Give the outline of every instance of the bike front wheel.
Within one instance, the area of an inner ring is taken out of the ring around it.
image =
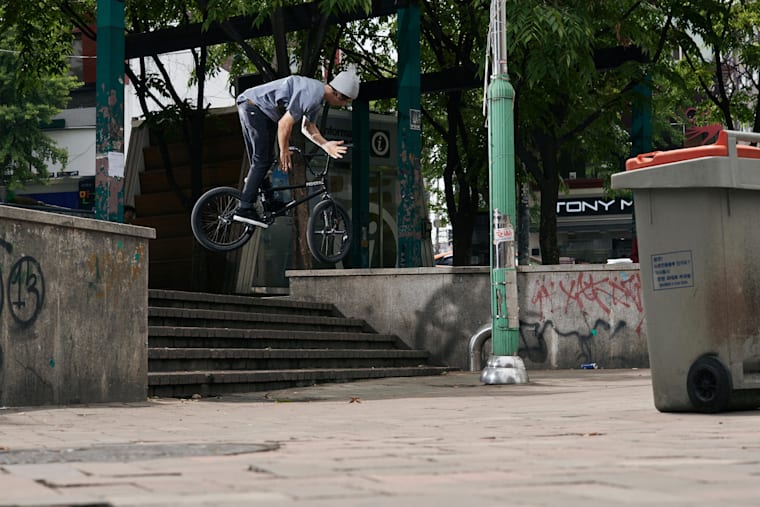
[[[330,199],[326,199],[319,202],[314,208],[308,219],[307,228],[307,239],[308,247],[316,260],[327,263],[336,263],[344,259],[348,254],[351,244],[352,232],[350,219],[345,209],[338,203]]]
[[[241,191],[230,187],[218,187],[208,191],[201,196],[194,206],[191,215],[191,225],[193,233],[198,242],[207,249],[216,252],[225,252],[234,250],[243,246],[251,237],[255,228],[244,223],[233,221],[234,214],[240,203]]]

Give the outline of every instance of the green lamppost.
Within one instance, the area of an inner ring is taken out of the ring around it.
[[[98,0],[97,5],[96,121],[96,143],[95,214],[97,219],[122,222],[123,218],[124,135],[124,66],[125,52],[124,29],[125,23],[124,0]]]
[[[487,384],[505,384],[524,383],[528,381],[527,374],[523,361],[517,354],[519,342],[519,318],[516,277],[516,257],[514,225],[516,221],[514,131],[513,105],[514,90],[509,80],[507,69],[506,16],[505,0],[492,0],[489,40],[492,51],[493,72],[488,88],[488,109],[490,201],[491,221],[491,280],[492,352],[487,365],[481,375],[481,381]]]

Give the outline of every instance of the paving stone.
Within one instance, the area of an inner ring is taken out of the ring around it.
[[[138,404],[115,404],[107,406],[51,407],[0,411],[0,459],[10,460],[14,450],[34,450],[39,463],[0,465],[0,505],[58,506],[62,505],[199,506],[396,506],[434,507],[463,506],[585,506],[635,505],[688,506],[708,504],[747,506],[757,504],[760,448],[756,435],[758,411],[715,415],[659,413],[653,405],[649,371],[531,371],[531,384],[520,386],[482,386],[477,373],[455,373],[442,377],[392,379],[270,392],[270,398],[291,400],[275,404],[261,393],[192,401],[160,399]],[[60,454],[61,463],[44,463],[44,456]],[[61,449],[85,449],[89,452],[67,453]]]

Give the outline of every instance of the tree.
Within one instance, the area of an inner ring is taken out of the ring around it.
[[[0,163],[2,183],[12,189],[19,187],[30,181],[45,182],[49,176],[48,165],[53,162],[65,165],[68,155],[66,151],[58,147],[40,128],[48,123],[68,104],[70,91],[78,85],[75,78],[66,74],[68,70],[66,57],[71,51],[72,33],[55,21],[60,14],[37,3],[14,2],[5,8],[0,5]]]
[[[426,161],[439,169],[433,173],[444,180],[444,198],[453,234],[454,265],[469,265],[472,252],[472,239],[477,213],[488,198],[488,163],[487,136],[482,109],[482,90],[454,90],[426,95],[423,99],[423,112],[425,120],[432,129],[426,130]],[[429,1],[422,4],[421,28],[424,44],[423,57],[425,70],[432,71],[444,69],[465,68],[474,76],[478,70],[478,62],[483,62],[488,24],[488,1],[452,2]]]
[[[645,53],[651,49],[659,32],[646,30],[654,19],[641,1],[613,2],[564,1],[551,3],[514,1],[508,2],[509,22],[509,74],[516,92],[515,109],[516,126],[515,139],[519,165],[535,183],[540,191],[540,245],[543,264],[559,263],[557,240],[556,206],[562,183],[562,173],[573,168],[602,175],[619,170],[630,151],[629,137],[622,120],[623,113],[631,106],[634,86],[645,78],[646,68],[641,62],[623,59],[599,69],[594,57],[610,47],[624,49],[635,43]]]
[[[674,53],[683,56],[672,62],[674,72],[670,76],[672,84],[678,87],[678,95],[698,107],[704,120],[721,123],[728,129],[737,129],[742,125],[751,127],[753,131],[760,132],[760,101],[757,96],[760,91],[760,41],[757,34],[757,26],[760,21],[760,3],[752,1],[722,0],[702,0],[694,2],[666,2],[662,7],[663,11],[673,17],[673,27],[669,34],[668,40]]]
[[[515,134],[517,154],[517,181],[534,183],[541,194],[540,241],[544,263],[559,262],[556,231],[556,205],[562,186],[562,174],[572,170],[599,177],[619,170],[630,152],[630,138],[623,118],[635,97],[634,86],[645,79],[651,65],[643,62],[659,49],[664,15],[646,3],[637,1],[611,3],[564,0],[560,2],[510,0],[507,5],[508,21],[509,76],[516,91],[515,110]],[[487,204],[487,139],[482,112],[483,90],[473,90],[454,90],[423,96],[426,166],[431,175],[443,177],[446,205],[453,228],[455,264],[469,264],[472,232],[476,213]],[[471,0],[467,2],[422,2],[422,72],[432,72],[454,67],[469,69],[472,74],[478,73],[485,56],[489,1]]]
[[[194,79],[197,89],[195,101],[180,96],[173,80],[178,78],[169,73],[157,49],[149,58],[142,57],[127,65],[126,72],[136,90],[143,114],[156,135],[169,184],[189,211],[203,190],[202,171],[204,161],[203,144],[205,121],[208,107],[204,99],[205,78],[216,70],[209,65],[208,47],[190,48],[194,66],[192,76],[179,77],[187,81]],[[136,0],[126,5],[127,30],[135,33],[175,26],[203,23],[208,19],[208,10],[205,2],[175,2],[170,4],[148,0]],[[177,130],[186,147],[190,166],[191,184],[190,195],[185,195],[176,181],[174,172],[176,168],[168,150],[167,130]]]

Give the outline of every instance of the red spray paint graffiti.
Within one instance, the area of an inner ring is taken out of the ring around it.
[[[634,309],[640,316],[636,330],[637,334],[641,333],[644,318],[641,296],[641,281],[639,273],[614,275],[607,274],[595,279],[593,273],[579,273],[573,278],[557,282],[553,280],[547,281],[540,279],[533,284],[532,293],[529,300],[537,310],[541,320],[547,319],[550,314],[560,311],[566,315],[572,312],[578,312],[586,318],[589,314],[600,310],[609,316],[615,309]]]

